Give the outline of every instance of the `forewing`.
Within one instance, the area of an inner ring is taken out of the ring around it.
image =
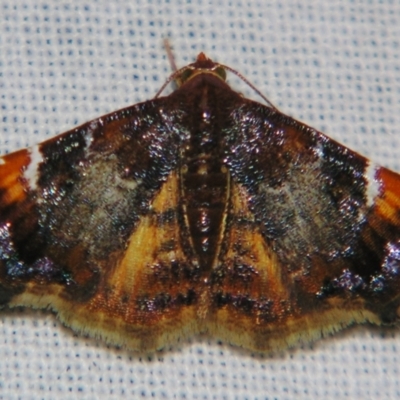
[[[152,349],[162,347],[166,341],[176,340],[184,334],[196,330],[193,309],[196,302],[196,272],[199,268],[187,257],[180,238],[186,235],[179,226],[179,186],[176,172],[181,138],[175,130],[173,121],[163,118],[164,100],[158,99],[107,115],[32,148],[4,156],[0,160],[0,305],[19,306],[19,305],[53,309],[66,324],[77,330],[137,349]]]
[[[383,168],[376,167],[366,159],[311,128],[267,107],[244,101],[241,105],[232,110],[231,123],[224,132],[225,161],[231,175],[230,208],[226,218],[225,246],[221,253],[219,261],[212,274],[212,306],[210,330],[231,342],[258,350],[270,351],[319,337],[355,322],[394,323],[398,320],[400,249],[400,176]]]

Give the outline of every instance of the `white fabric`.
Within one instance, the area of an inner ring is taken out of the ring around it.
[[[384,165],[400,172],[400,2],[387,0],[282,1],[248,0],[191,1],[133,0],[119,1],[59,0],[0,0],[0,151],[4,153],[36,143],[100,115],[152,97],[170,73],[162,38],[169,37],[179,67],[189,63],[201,51],[241,72],[281,110],[327,133],[332,137]],[[69,399],[76,398],[123,399],[306,399],[315,398],[336,399],[399,398],[400,331],[361,327],[304,347],[272,357],[264,357],[219,343],[211,338],[195,338],[184,344],[151,357],[114,349],[94,340],[76,336],[51,314],[43,311],[19,310],[3,310],[0,314],[0,399]],[[248,86],[230,76],[232,85],[247,96],[257,98]]]

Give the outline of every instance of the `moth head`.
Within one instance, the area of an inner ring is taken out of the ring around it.
[[[211,74],[215,76],[225,82],[226,80],[226,67],[218,63],[216,63],[209,58],[202,52],[198,56],[195,62],[176,70],[168,79],[165,83],[160,89],[157,93],[155,97],[157,98],[165,88],[170,82],[174,81],[178,87],[182,86],[184,84],[195,77],[202,74]],[[174,69],[175,65],[173,60],[171,63]]]
[[[180,87],[181,86],[199,75],[209,74],[220,79],[224,82],[226,81],[226,71],[230,71],[238,77],[250,87],[273,109],[277,110],[275,106],[252,84],[241,74],[228,66],[215,62],[209,58],[202,52],[198,54],[195,62],[181,68],[177,70],[169,47],[167,43],[167,49],[172,66],[175,71],[168,79],[157,93],[155,97],[157,98],[169,83],[173,81]]]
[[[196,76],[200,74],[211,74],[219,78],[224,81],[226,81],[226,71],[225,67],[218,63],[216,63],[209,58],[202,52],[197,56],[197,58],[195,62],[177,71],[179,74],[175,79],[179,86],[192,79]]]

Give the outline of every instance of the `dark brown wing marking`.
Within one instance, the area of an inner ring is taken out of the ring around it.
[[[132,348],[160,348],[171,342],[198,331],[196,313],[199,301],[199,266],[195,260],[189,260],[182,246],[181,237],[182,233],[178,222],[179,206],[179,186],[176,173],[172,173],[152,202],[149,212],[141,218],[129,239],[123,254],[113,268],[104,270],[95,294],[88,301],[74,307],[73,312],[65,314],[66,305],[59,307],[61,318],[69,325],[82,331],[104,337],[111,342],[127,345]]]
[[[262,351],[271,351],[322,336],[356,322],[397,324],[400,317],[400,176],[369,161],[311,128],[271,108],[248,100],[230,89],[223,79],[222,67],[200,54],[197,61],[176,73],[183,85],[168,97],[156,99],[107,115],[39,145],[0,158],[0,306],[28,306],[54,309],[65,323],[74,329],[132,349],[153,350],[197,332],[206,331],[235,344]]]
[[[178,158],[179,138],[158,111],[156,102],[136,106],[108,115],[44,143],[31,150],[24,150],[2,157],[0,167],[0,302],[12,306],[22,305],[54,309],[67,325],[118,344],[126,344],[133,348],[159,348],[169,341],[178,339],[183,332],[196,332],[196,321],[193,316],[198,297],[199,266],[195,258],[187,259],[188,249],[183,249],[183,233],[178,220],[182,219],[179,201],[180,187],[175,169]]]
[[[228,216],[227,251],[221,254],[219,264],[213,272],[213,304],[215,315],[211,330],[231,342],[258,350],[269,351],[320,337],[356,322],[393,323],[398,322],[400,255],[399,211],[400,207],[400,176],[383,168],[371,166],[368,160],[340,145],[318,132],[290,118],[265,107],[247,104],[232,113],[236,119],[252,121],[244,126],[233,122],[227,141],[227,165],[232,175],[231,206]],[[367,168],[373,168],[376,183],[367,180]],[[376,184],[375,190],[368,186]]]

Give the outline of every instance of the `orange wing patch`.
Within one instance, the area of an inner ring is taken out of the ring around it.
[[[377,172],[377,178],[380,183],[380,195],[377,199],[375,204],[378,215],[379,213],[386,220],[390,221],[396,225],[400,224],[400,177],[398,174],[391,171],[385,168],[380,168]]]
[[[78,331],[115,343],[138,349],[158,349],[198,331],[196,313],[199,291],[198,266],[195,261],[188,259],[181,245],[181,229],[177,221],[179,209],[179,188],[177,175],[172,173],[162,187],[159,194],[155,198],[147,215],[143,216],[128,242],[126,250],[118,259],[117,263],[110,268],[101,272],[96,292],[89,301],[81,304],[63,295],[61,286],[56,290],[49,290],[48,286],[29,285],[21,295],[14,298],[10,306],[33,305],[40,307],[46,307],[50,304],[65,324]]]
[[[28,150],[20,150],[20,151],[1,157],[0,162],[0,192],[1,196],[0,198],[1,204],[7,206],[14,203],[22,202],[26,195],[27,187],[26,181],[23,178],[23,174],[31,160]]]
[[[161,97],[103,116],[32,148],[2,157],[0,161],[0,306],[27,306],[53,309],[64,323],[77,331],[137,350],[154,350],[198,332],[208,332],[231,343],[259,351],[271,351],[318,338],[353,323],[400,324],[400,175],[370,164],[368,160],[313,129],[279,112],[274,106],[255,103],[230,88],[224,80],[223,66],[214,62],[201,53],[195,62],[177,71],[171,78],[179,80],[181,86],[167,97]]]
[[[247,207],[249,195],[243,187],[233,184],[231,188],[231,206],[228,218],[228,226],[224,240],[227,249],[212,274],[212,309],[208,323],[208,330],[214,335],[228,342],[258,351],[271,352],[293,346],[301,342],[307,342],[337,331],[353,323],[371,322],[378,323],[378,317],[365,308],[365,302],[357,296],[345,297],[341,294],[324,302],[319,301],[315,295],[315,283],[319,278],[312,273],[307,276],[295,272],[291,273],[286,266],[281,263],[271,245],[266,243],[254,220],[254,216]],[[329,267],[324,264],[324,272]]]

